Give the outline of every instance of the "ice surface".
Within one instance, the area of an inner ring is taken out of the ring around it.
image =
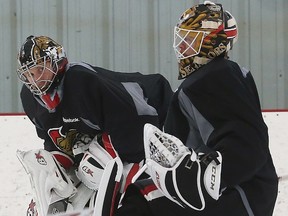
[[[26,116],[0,116],[0,158],[1,162],[0,169],[0,188],[0,216],[25,216],[27,208],[32,196],[29,179],[16,156],[16,150],[18,149],[26,151],[32,149],[42,148],[42,141],[36,136],[36,132],[34,127],[30,121]],[[285,176],[279,186],[279,194],[274,212],[274,216],[284,216],[288,215],[288,134],[288,112],[265,112],[263,115],[269,129],[270,143],[270,148],[277,171],[278,175]]]

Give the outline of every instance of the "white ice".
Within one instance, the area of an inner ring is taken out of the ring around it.
[[[30,121],[26,116],[22,115],[23,116],[0,116],[0,182],[0,216],[22,216],[26,215],[26,210],[30,201],[32,196],[29,179],[16,156],[16,150],[18,149],[26,151],[32,149],[42,148],[42,141],[36,136],[36,132],[34,127]],[[264,119],[269,128],[270,144],[270,148],[274,161],[278,175],[283,177],[279,185],[279,193],[274,213],[274,216],[284,216],[288,215],[288,112],[263,112]]]

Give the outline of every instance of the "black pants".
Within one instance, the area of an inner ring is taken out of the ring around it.
[[[122,202],[122,206],[116,211],[115,216],[153,216],[147,201],[146,200],[139,192],[136,188],[132,187],[128,187],[124,198]]]
[[[131,184],[127,189],[123,200],[122,201],[122,206],[116,211],[115,216],[163,216],[161,215],[170,216],[182,216],[191,215],[191,214],[181,207],[168,199],[164,196],[153,200],[148,202],[140,191],[139,185]],[[148,182],[152,182],[152,180],[148,180]]]
[[[205,210],[201,211],[195,211],[189,208],[183,208],[165,197],[156,198],[151,201],[147,201],[141,193],[138,187],[132,184],[128,187],[124,198],[122,202],[122,206],[117,210],[115,216],[158,216],[162,215],[167,216],[213,216],[217,215],[226,216],[249,216],[245,208],[237,191],[233,190],[228,192],[222,197],[221,201],[211,203],[206,206]]]

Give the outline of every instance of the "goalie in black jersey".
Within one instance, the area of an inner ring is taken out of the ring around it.
[[[257,90],[251,73],[234,62],[229,60],[227,52],[231,49],[237,38],[237,24],[234,17],[227,11],[223,10],[222,6],[205,0],[204,4],[195,5],[184,12],[174,30],[174,47],[179,66],[179,79],[185,79],[173,96],[164,126],[165,133],[150,124],[146,124],[144,130],[144,141],[146,157],[146,165],[153,180],[140,180],[128,187],[121,208],[117,211],[117,216],[146,216],[150,215],[181,216],[264,216],[272,216],[278,190],[278,180],[269,150],[267,127],[263,120]]]
[[[63,46],[47,36],[29,36],[21,47],[18,56],[19,68],[17,72],[20,80],[24,83],[21,93],[22,104],[25,112],[36,128],[38,136],[44,140],[44,148],[25,152],[18,151],[18,156],[29,175],[34,193],[34,199],[29,206],[29,214],[36,215],[36,209],[41,216],[58,212],[84,208],[88,205],[95,210],[94,215],[111,215],[118,204],[119,194],[123,193],[134,175],[143,164],[144,155],[143,134],[143,127],[146,122],[162,128],[166,116],[168,104],[172,95],[172,91],[167,80],[160,74],[143,75],[137,72],[133,73],[123,73],[111,71],[85,63],[74,63],[68,62]],[[76,176],[72,174],[76,171]]]

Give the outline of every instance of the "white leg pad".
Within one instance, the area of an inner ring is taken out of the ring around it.
[[[68,176],[65,171],[60,165],[51,153],[43,149],[38,149],[36,150],[31,150],[26,152],[18,150],[17,152],[17,156],[29,176],[32,189],[34,196],[34,200],[36,200],[36,204],[39,215],[47,215],[48,211],[50,205],[73,195],[76,193],[76,189]]]

